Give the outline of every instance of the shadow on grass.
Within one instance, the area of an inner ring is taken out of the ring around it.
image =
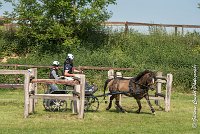
[[[127,112],[124,112],[126,113],[120,111],[120,110],[110,109],[112,110],[107,110],[107,112],[118,113],[125,113],[124,114],[129,113],[138,114],[139,115],[140,114],[153,115],[151,112],[143,112],[137,113],[136,111],[130,110],[124,110]]]

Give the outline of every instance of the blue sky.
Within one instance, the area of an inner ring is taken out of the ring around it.
[[[112,21],[120,21],[139,22],[150,23],[169,24],[181,24],[196,25],[200,25],[200,8],[196,8],[198,7],[198,3],[200,3],[200,0],[117,0],[117,5],[113,5],[107,8],[113,12],[113,17],[109,20]]]
[[[108,20],[111,21],[120,21],[139,22],[150,23],[169,24],[181,24],[196,25],[200,25],[200,8],[197,8],[198,4],[199,2],[200,4],[200,0],[117,0],[117,5],[113,5],[108,7],[108,10],[113,12],[113,16]],[[0,15],[2,15],[5,10],[11,11],[12,10],[11,5],[7,4],[3,4],[3,7],[0,8]]]

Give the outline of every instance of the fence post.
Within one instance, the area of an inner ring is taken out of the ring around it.
[[[30,98],[29,99],[29,113],[33,113],[34,111],[37,100],[38,99]],[[29,94],[37,94],[37,86],[36,88],[37,83],[29,83]],[[32,69],[28,69],[30,75],[30,79],[34,79],[32,78],[37,79],[37,68],[30,68]]]
[[[172,87],[173,75],[171,74],[167,74],[167,78],[166,89],[165,105],[165,111],[168,112],[170,111],[170,106],[171,92]]]
[[[128,28],[128,22],[126,20],[125,25],[125,34],[127,34],[129,29]]]
[[[79,113],[78,118],[79,118],[83,119],[84,117],[84,112],[85,98],[85,75],[80,75],[81,80],[80,85],[80,98]]]
[[[29,89],[30,75],[28,72],[28,70],[26,74],[25,72],[24,86],[24,118],[27,118],[29,114]]]
[[[162,83],[162,81],[161,83],[159,78],[157,81],[156,94],[159,93],[161,93]],[[155,103],[158,107],[160,104],[160,100],[155,100]],[[157,76],[160,77],[162,77],[162,72],[157,72]],[[158,97],[158,95],[155,95],[155,97]]]
[[[72,107],[71,105],[72,111],[73,114],[78,113],[79,113],[79,109],[80,111],[79,107],[80,103],[79,99],[75,100],[73,100],[72,103]],[[79,85],[75,85],[74,87],[74,91],[78,93],[82,92],[81,91],[81,86]],[[78,95],[74,94],[73,93],[73,97],[76,97]]]
[[[114,78],[114,70],[112,69],[111,68],[108,72],[108,79],[110,79]]]
[[[178,27],[175,27],[175,35],[179,34],[178,33]]]

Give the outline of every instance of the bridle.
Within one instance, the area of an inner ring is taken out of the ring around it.
[[[133,87],[131,83],[135,83],[136,84],[136,87],[138,86],[140,86],[140,87],[144,87],[144,88],[140,88],[144,90],[144,92],[147,92],[148,91],[148,89],[154,90],[154,88],[151,87],[151,85],[153,85],[153,84],[148,84],[149,85],[141,84],[141,83],[139,83],[139,80],[138,81],[135,81],[135,78],[131,78],[129,82],[129,92],[133,93]],[[153,79],[152,81],[153,81],[152,83],[154,83],[155,79],[151,76],[151,79]],[[140,78],[141,79],[141,78]],[[149,78],[148,79],[149,79]],[[137,88],[136,88],[137,89]],[[146,89],[146,90],[145,90]]]

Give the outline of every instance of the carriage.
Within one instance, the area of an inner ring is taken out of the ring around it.
[[[87,112],[94,112],[98,110],[99,106],[99,101],[97,97],[93,94],[98,90],[98,87],[94,85],[89,85],[86,81],[85,88],[85,103],[84,110]],[[44,99],[43,101],[43,105],[45,109],[45,110],[53,112],[58,111],[63,112],[67,110],[67,104],[68,104],[66,100],[52,99]],[[65,85],[64,90],[58,90],[52,91],[49,89],[44,93],[46,94],[70,94],[68,93],[76,94],[71,87]],[[70,102],[71,108],[72,106],[73,101]]]

